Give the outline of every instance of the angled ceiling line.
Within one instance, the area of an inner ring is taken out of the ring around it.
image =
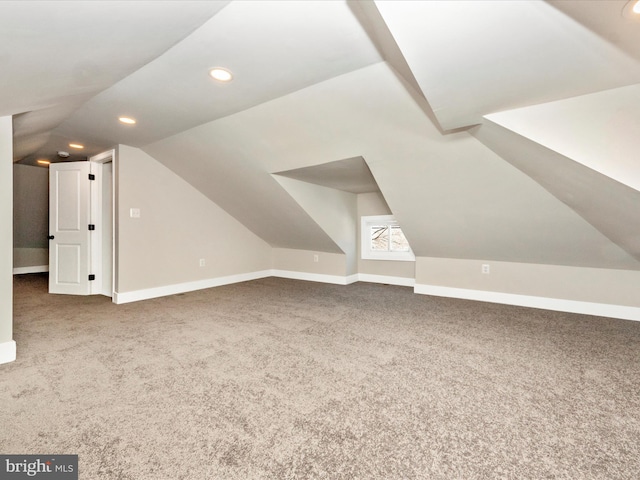
[[[640,192],[580,163],[500,125],[487,120],[484,124],[473,131],[474,137],[516,168],[528,176],[561,202],[570,208],[602,234],[636,260],[640,261],[640,225],[637,221],[637,207],[640,203]]]

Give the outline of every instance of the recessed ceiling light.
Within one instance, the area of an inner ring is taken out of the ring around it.
[[[232,80],[233,76],[231,72],[223,68],[215,67],[209,71],[209,75],[216,80],[223,82],[228,82]]]
[[[37,160],[37,163],[43,165],[49,165],[50,163],[50,161],[45,159],[41,159]]]
[[[640,19],[640,0],[629,0],[625,5],[623,9],[622,15],[625,17],[636,21]]]
[[[76,143],[69,143],[69,147],[79,149],[83,149],[84,147],[83,145]]]
[[[121,123],[131,125],[136,124],[136,120],[130,117],[122,116],[118,118]]]

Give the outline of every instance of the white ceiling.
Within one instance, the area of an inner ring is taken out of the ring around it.
[[[633,85],[523,108],[487,115],[487,119],[558,153],[579,162],[583,165],[634,189],[640,192],[640,170],[638,166],[638,141],[640,134],[640,84]]]
[[[2,65],[0,115],[15,115],[15,159],[32,164],[36,157],[51,158],[74,139],[86,145],[84,156],[118,143],[142,146],[177,133],[382,60],[382,55],[425,96],[442,129],[449,130],[480,123],[482,115],[640,82],[640,65],[632,57],[640,58],[640,22],[621,17],[625,0],[553,1],[395,1],[186,1],[0,1],[0,61]],[[233,85],[220,85],[205,75],[212,66],[223,66],[235,72]],[[126,128],[114,121],[117,116],[128,113],[140,121],[135,128]]]
[[[0,5],[0,61],[2,72],[0,79],[1,102],[0,115],[17,115],[19,147],[15,152],[20,156],[33,153],[33,147],[38,147],[37,152],[49,156],[59,148],[58,142],[46,149],[46,137],[53,129],[93,96],[116,83],[165,52],[169,48],[183,39],[223,7],[228,2],[168,1],[159,2],[89,1],[2,1]],[[29,136],[39,137],[39,141],[30,141]],[[92,143],[81,138],[76,141]]]
[[[588,0],[578,1],[556,0],[546,0],[549,4],[599,36],[607,42],[619,48],[637,60],[640,60],[640,18],[636,15],[631,15],[627,12],[633,3],[628,0]]]
[[[84,158],[120,143],[141,148],[173,170],[272,245],[336,252],[336,245],[270,174],[285,171],[304,180],[334,187],[341,182],[333,177],[342,159],[362,159],[419,255],[629,268],[639,268],[635,243],[628,241],[640,228],[602,219],[607,213],[592,215],[584,197],[570,204],[539,169],[526,167],[540,155],[552,167],[556,153],[579,166],[561,170],[570,175],[599,161],[613,168],[589,179],[589,186],[618,194],[628,209],[640,208],[633,193],[607,187],[609,175],[620,181],[640,176],[633,152],[638,152],[640,139],[634,134],[640,114],[623,98],[626,123],[615,128],[614,143],[603,150],[598,136],[611,127],[610,118],[619,118],[619,107],[603,91],[636,92],[640,77],[640,22],[621,15],[627,2],[612,0],[343,1],[129,1],[0,1],[0,114],[14,117],[14,160],[33,165],[38,158],[52,159],[72,141],[86,145],[70,159]],[[206,75],[214,65],[230,69],[236,77],[228,84],[217,83]],[[351,192],[366,175],[357,174],[340,187]],[[118,124],[118,115],[133,115],[139,122],[134,127]],[[497,135],[487,117],[516,132]],[[593,119],[578,121],[587,109]],[[463,130],[479,124],[472,135]]]
[[[212,2],[208,1],[133,2],[44,2],[48,6],[40,12],[32,2],[0,2],[0,19],[7,24],[29,24],[27,41],[16,37],[15,29],[0,29],[0,43],[13,46],[10,57],[25,59],[4,75],[10,98],[20,99],[23,105],[1,105],[0,114],[14,114],[47,108],[44,114],[36,111],[19,120],[16,130],[20,140],[15,159],[31,156],[48,157],[60,147],[45,144],[32,153],[28,147],[31,143],[25,137],[51,131],[58,136],[93,146],[84,152],[103,149],[117,143],[142,146],[209,121],[234,113],[332,77],[381,61],[380,56],[346,3],[318,1],[267,1]],[[209,68],[222,66],[232,71],[235,77],[231,85],[217,83],[208,76]],[[114,119],[123,114],[135,117],[139,122],[134,128],[121,126]],[[64,24],[51,27],[50,18],[65,17],[58,10],[61,6],[73,13]],[[49,35],[41,35],[47,30],[56,38],[52,49]],[[25,22],[31,10],[37,17]],[[48,73],[44,79],[38,73],[41,69]]]
[[[375,2],[443,129],[450,130],[479,123],[485,114],[569,97],[640,82],[640,64],[617,48],[595,36],[586,28],[544,2],[536,1],[473,0],[433,1],[396,0]]]
[[[0,58],[3,74],[0,78],[2,93],[0,115],[15,114],[53,106],[83,94],[96,93],[120,80],[163,53],[170,47],[181,40],[219,10],[227,2],[194,2],[170,1],[162,2],[2,1],[0,5]]]
[[[278,175],[287,177],[314,184],[352,193],[366,193],[379,192],[379,188],[366,163],[362,157],[356,157],[347,159],[324,163],[316,165],[289,170],[275,173]]]

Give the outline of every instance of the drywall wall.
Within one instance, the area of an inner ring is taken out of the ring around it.
[[[640,281],[640,271],[548,265],[472,260],[419,257],[416,260],[416,284],[421,285],[445,287],[530,296],[586,302],[600,303],[633,307],[640,307],[640,297],[637,292]],[[490,266],[490,274],[482,274],[482,264]]]
[[[361,258],[361,246],[360,241],[357,242],[358,258],[358,273],[362,274],[392,277],[414,278],[415,274],[415,262],[382,260],[366,260]],[[361,224],[360,219],[362,216],[383,215],[390,215],[392,213],[380,192],[363,193],[357,196],[358,219],[357,226],[357,238],[361,239]]]
[[[277,175],[273,176],[297,202],[340,248],[346,256],[346,274],[351,275],[357,273],[357,195],[347,192]]]
[[[149,155],[136,148],[120,145],[116,154],[116,240],[117,244],[116,269],[116,290],[118,294],[270,269],[271,247],[256,236],[214,203]],[[129,213],[132,208],[139,209],[140,218],[132,218]],[[204,259],[205,266],[200,266],[200,259]]]
[[[381,144],[374,149],[374,138],[370,143],[371,150],[363,154],[389,206],[400,223],[417,256],[446,258],[487,259],[508,262],[533,263],[620,269],[637,268],[637,261],[623,251],[601,232],[530,177],[519,170],[466,132],[442,136],[426,123],[419,124],[419,116],[415,121],[393,131],[393,135],[385,135],[381,130],[375,138],[384,139],[391,137],[398,144],[394,152],[387,150],[388,145]],[[388,115],[403,120],[410,119],[407,115]],[[423,129],[422,135],[415,131],[417,124]]]
[[[593,253],[608,259],[606,264],[594,263],[584,263],[580,266],[629,269],[640,270],[640,225],[637,220],[640,209],[640,191],[636,190],[576,161],[486,119],[482,125],[471,130],[475,137],[505,160],[526,174],[562,202],[563,208],[569,207],[583,218],[591,227],[592,232],[600,232],[604,239],[613,243]],[[606,157],[614,163],[618,163],[619,157],[614,154]],[[595,132],[584,132],[588,136],[594,136]]]
[[[340,253],[339,247],[270,174],[360,156],[365,159],[388,204],[407,236],[416,255],[428,257],[480,259],[487,258],[498,261],[612,268],[631,268],[638,263],[628,255],[610,255],[618,247],[569,207],[521,171],[514,167],[467,132],[442,135],[426,114],[418,94],[386,64],[380,63],[337,77],[218,120],[197,127],[144,147],[145,151],[179,175],[274,247]]]
[[[13,267],[18,268],[48,265],[48,219],[49,209],[48,192],[49,172],[47,168],[13,164],[13,246],[14,250]]]
[[[638,263],[563,202],[467,132],[442,135],[424,112],[418,94],[386,64],[376,64],[341,76],[187,131],[144,148],[276,248],[308,252],[321,251],[336,253],[320,239],[328,236],[270,173],[326,163],[337,159],[361,156],[365,159],[391,210],[402,226],[416,255],[421,257],[485,259],[497,262],[611,269],[636,268]],[[273,268],[309,272],[322,267],[308,263],[313,256],[296,253],[285,259],[276,251]],[[346,276],[346,271],[330,274]]]
[[[313,277],[314,275],[327,276],[336,276],[345,279],[347,270],[346,255],[323,252],[291,249],[279,248],[272,249],[272,265],[274,276],[288,276],[281,273],[286,272],[299,272],[307,274],[307,277],[300,276],[295,278],[315,279],[323,282],[322,277]]]
[[[14,273],[25,273],[44,272],[48,271],[49,256],[49,252],[47,248],[13,248],[13,263]]]
[[[0,363],[15,360],[15,345],[12,338],[13,293],[12,252],[13,247],[12,232],[13,201],[12,148],[12,120],[10,116],[0,117],[0,223],[4,226],[0,231]]]

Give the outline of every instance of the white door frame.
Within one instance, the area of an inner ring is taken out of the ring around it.
[[[91,282],[91,294],[102,294],[114,298],[115,270],[115,197],[114,192],[115,168],[112,172],[111,187],[111,218],[104,218],[103,211],[103,177],[103,168],[105,164],[111,163],[115,164],[115,148],[89,158],[91,173],[95,175],[95,181],[91,181],[91,222],[96,225],[96,230],[91,232],[91,270],[95,275],[95,280]],[[105,272],[103,270],[103,261],[104,249],[109,247],[103,245],[102,235],[105,222],[111,222],[111,285],[104,285]]]

